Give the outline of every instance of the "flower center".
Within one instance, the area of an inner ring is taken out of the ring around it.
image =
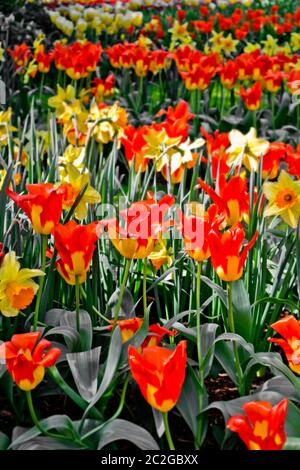
[[[32,287],[23,286],[17,283],[11,282],[6,289],[6,294],[10,302],[12,307],[18,310],[24,310],[27,306],[31,304],[35,294]]]
[[[297,200],[297,195],[294,190],[287,189],[283,189],[285,190],[280,191],[277,195],[276,201],[279,208],[288,208],[292,207],[296,204]]]

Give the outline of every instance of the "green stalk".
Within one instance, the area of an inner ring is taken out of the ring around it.
[[[121,307],[123,297],[128,277],[130,269],[131,263],[131,259],[126,259],[125,268],[123,276],[122,283],[120,288],[120,292],[118,301],[114,314],[113,330],[112,331],[115,329]]]
[[[146,315],[147,311],[147,258],[144,259],[143,272],[143,303],[144,315]]]
[[[200,316],[201,314],[200,305],[201,297],[200,293],[201,285],[201,279],[202,263],[198,261],[197,266],[197,272],[196,295],[196,323],[197,345],[198,364],[199,370],[199,381],[203,392],[204,386],[204,379],[202,365],[201,338],[201,320]],[[195,440],[195,446],[198,451],[200,448],[200,443],[202,432],[202,424],[203,422],[201,413],[203,406],[203,393],[200,393],[198,399],[199,397],[199,413],[197,423],[197,430]]]
[[[82,440],[83,440],[89,437],[95,433],[99,431],[110,422],[118,418],[118,417],[121,413],[123,409],[125,402],[126,393],[129,381],[130,375],[131,374],[128,374],[124,383],[120,399],[120,402],[118,407],[116,411],[111,418],[109,418],[106,422],[101,424],[82,436]]]
[[[168,413],[162,413],[166,436],[170,451],[171,450],[175,450],[175,447],[172,438],[169,425],[168,418]]]
[[[45,275],[41,277],[36,303],[34,317],[34,331],[38,331],[37,330],[39,311],[41,301],[45,279]],[[46,269],[46,253],[48,242],[48,237],[47,235],[43,235],[41,236],[42,246],[42,264],[41,268],[44,273],[45,273]]]
[[[239,385],[238,387],[240,395],[244,395],[244,391],[243,376],[239,358],[238,349],[236,342],[233,342],[234,361],[238,379],[238,383]],[[231,282],[227,282],[228,304],[228,316],[229,326],[231,333],[235,334],[234,318],[233,313],[232,290],[232,286]]]
[[[76,305],[76,326],[79,336],[80,334],[80,288],[79,277],[77,274],[75,277],[75,287]]]
[[[64,380],[55,366],[46,369],[51,378],[64,392],[72,401],[78,405],[81,409],[86,410],[88,403],[69,386]],[[87,413],[91,418],[99,420],[103,420],[103,417],[99,410],[94,407]]]

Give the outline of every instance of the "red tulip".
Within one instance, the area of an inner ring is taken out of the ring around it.
[[[28,194],[26,195],[20,195],[11,191],[8,187],[6,190],[7,195],[24,211],[31,221],[33,229],[38,233],[45,235],[48,235],[53,232],[54,228],[59,222],[62,211],[62,196],[59,192],[55,190],[53,185],[49,183],[42,184],[27,184]]]
[[[249,450],[280,450],[282,449],[286,439],[286,435],[284,429],[285,419],[289,400],[285,399],[273,407],[269,402],[250,402],[243,405],[246,416],[242,415],[232,416],[227,423],[227,428],[234,432],[238,433],[240,437],[247,446]]]
[[[284,318],[271,325],[271,327],[285,339],[273,338],[269,338],[269,341],[280,345],[285,353],[288,361],[289,366],[292,370],[298,374],[300,374],[300,322],[294,316],[289,315]]]
[[[26,333],[14,335],[10,341],[3,343],[0,347],[0,358],[6,360],[6,366],[9,373],[20,389],[25,391],[29,391],[33,389],[43,380],[45,372],[45,368],[53,366],[61,353],[60,349],[56,348],[51,348],[51,343],[45,339],[38,341],[41,335],[40,331],[39,332]]]
[[[174,351],[158,346],[144,348],[140,354],[133,346],[129,346],[128,351],[130,369],[134,378],[138,384],[144,397],[152,407],[162,412],[169,412],[176,404],[180,395],[185,376],[186,360],[186,341],[181,341]]]

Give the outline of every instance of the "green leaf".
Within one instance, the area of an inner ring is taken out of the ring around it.
[[[121,419],[117,419],[113,421],[108,423],[102,430],[100,440],[98,446],[98,450],[102,449],[107,445],[113,442],[120,440],[126,440],[131,442],[139,448],[143,450],[159,450],[159,447],[157,443],[149,432],[143,428],[131,422]]]
[[[121,327],[117,326],[112,336],[109,349],[104,375],[101,383],[99,389],[87,408],[83,416],[83,420],[88,412],[98,401],[106,391],[110,385],[115,375],[120,359],[122,348],[122,341],[120,328]]]
[[[71,353],[66,356],[78,391],[82,398],[88,402],[92,400],[95,395],[97,391],[97,381],[99,369],[100,361],[100,357],[101,347],[97,347],[89,351],[80,352],[76,353]]]
[[[8,187],[10,183],[12,177],[13,169],[13,164],[11,164],[7,171],[6,175],[3,182],[2,187],[0,191],[0,206],[1,208],[5,208],[7,199],[6,190]],[[3,241],[5,216],[2,215],[0,218],[0,240]],[[4,212],[5,214],[5,209]]]
[[[232,283],[232,293],[233,309],[234,317],[235,331],[244,338],[249,341],[251,338],[251,328],[252,322],[251,311],[251,307],[248,293],[245,288],[244,281],[241,279]]]
[[[91,319],[89,313],[84,310],[80,310],[80,330],[81,346],[83,350],[90,350],[92,345],[93,334],[92,325]],[[64,315],[61,318],[60,322],[61,326],[67,326],[72,328],[76,331],[76,311],[71,312],[65,311]]]
[[[300,438],[292,437],[288,437],[286,441],[283,450],[288,450],[293,451],[298,450],[299,452],[300,448]]]
[[[0,451],[3,450],[7,450],[9,446],[10,442],[10,439],[2,432],[0,432]]]

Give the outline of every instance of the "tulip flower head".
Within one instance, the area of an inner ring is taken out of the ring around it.
[[[286,438],[284,427],[288,404],[288,400],[284,399],[275,406],[274,407],[268,402],[258,401],[249,402],[243,405],[243,410],[245,411],[245,415],[232,416],[227,423],[227,428],[234,432],[238,433],[240,437],[247,446],[249,450],[281,450],[285,442]]]
[[[132,374],[138,384],[142,394],[148,403],[156,409],[162,412],[169,412],[175,405],[179,398],[185,376],[186,360],[186,341],[181,341],[173,351],[159,346],[149,347],[144,348],[140,354],[133,346],[129,346],[128,351],[129,363]]]
[[[48,235],[53,232],[54,228],[59,222],[62,211],[62,196],[59,192],[55,190],[53,185],[49,183],[42,184],[29,184],[26,186],[28,191],[28,195],[20,195],[11,191],[8,187],[6,190],[7,195],[24,211],[31,221],[33,230],[43,235]]]
[[[300,375],[300,322],[296,318],[291,315],[289,315],[284,318],[272,324],[271,326],[276,332],[282,336],[282,338],[269,338],[269,341],[277,344],[281,346],[287,358],[289,367],[295,372]]]
[[[18,334],[13,336],[10,341],[1,344],[0,349],[0,358],[5,359],[8,372],[21,390],[28,391],[32,390],[38,386],[43,380],[45,373],[45,368],[53,366],[59,357],[61,353],[60,349],[56,348],[51,348],[51,344],[47,339],[42,339],[38,342],[41,336],[41,332],[30,332],[32,333]]]
[[[229,282],[235,281],[241,278],[243,273],[243,268],[248,252],[253,246],[258,236],[258,232],[256,232],[251,241],[246,244],[242,251],[242,245],[245,238],[245,233],[240,223],[237,223],[228,230],[223,233],[215,230],[211,231],[208,236],[211,253],[211,262],[219,277],[223,280]]]
[[[162,338],[166,335],[172,336],[177,333],[162,327],[158,324],[154,324],[150,325],[148,331],[149,333],[146,338],[143,342],[141,346],[142,349],[146,347],[158,346],[161,342]],[[117,325],[119,326],[121,331],[122,341],[124,343],[130,340],[139,329],[143,322],[142,318],[135,317],[130,319],[122,320],[117,321]],[[112,319],[111,324],[108,328],[108,331],[112,331],[114,322]]]
[[[20,311],[28,307],[32,302],[39,287],[31,278],[44,275],[43,271],[35,269],[21,269],[20,264],[17,260],[15,252],[10,252],[3,256],[0,266],[0,312],[7,317],[16,317]]]
[[[264,216],[269,216],[276,215],[281,217],[287,224],[293,228],[297,227],[298,222],[300,215],[300,181],[294,181],[283,169],[280,174],[277,182],[268,182],[264,183],[263,190],[266,197],[269,202],[264,212]]]
[[[260,82],[256,82],[254,85],[246,90],[241,86],[240,89],[240,95],[245,105],[250,111],[254,111],[258,109],[260,106],[262,95],[262,87]]]
[[[80,225],[71,219],[66,225],[59,224],[55,227],[54,236],[55,247],[56,247],[60,259],[57,264],[58,271],[68,284],[75,285],[77,275],[79,279],[79,283],[85,282],[87,273],[90,267],[91,260],[93,255],[100,232],[99,224],[96,222],[86,225]]]
[[[171,205],[174,203],[174,198],[167,195],[160,199],[158,202],[154,200],[152,194],[149,194],[147,200],[141,201],[134,203],[127,209],[120,212],[121,224],[116,218],[102,221],[101,223],[106,229],[109,237],[112,243],[122,256],[128,259],[143,259],[148,257],[153,251],[155,245],[158,241],[162,232],[168,224],[168,221],[164,222],[164,218]]]

